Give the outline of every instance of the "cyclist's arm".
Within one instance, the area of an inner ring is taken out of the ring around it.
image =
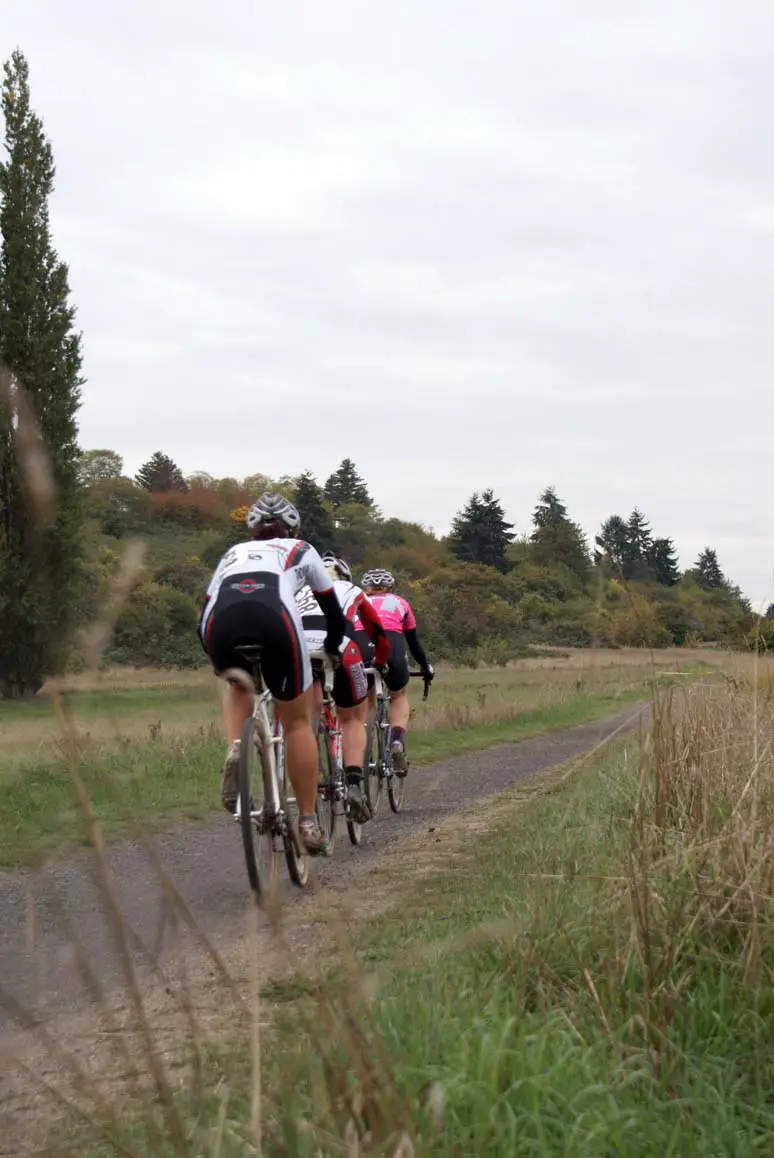
[[[416,625],[414,628],[404,628],[404,634],[410,653],[420,668],[424,670],[429,666],[426,654],[418,636]]]
[[[216,590],[224,564],[225,555],[219,562],[215,570],[212,575],[206,590],[202,598],[200,606],[200,613],[197,631],[203,647],[206,651],[204,636],[204,627],[206,619],[206,612]]]
[[[390,645],[377,611],[368,598],[361,593],[354,605],[353,611],[360,619],[371,641],[375,646],[374,663],[381,668],[387,661],[390,653]]]
[[[417,626],[413,611],[410,606],[406,604],[406,612],[403,623],[403,632],[410,652],[415,661],[424,672],[430,667],[426,654],[418,636]]]

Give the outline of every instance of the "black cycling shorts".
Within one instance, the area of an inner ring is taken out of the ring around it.
[[[276,699],[286,701],[295,699],[311,685],[311,667],[304,639],[298,629],[294,614],[285,607],[279,593],[278,576],[269,573],[260,575],[230,576],[220,591],[206,627],[205,647],[217,674],[231,667],[251,672],[251,665],[237,646],[262,646],[261,672],[267,688]],[[249,584],[257,579],[263,583],[263,588],[253,593],[244,593],[239,590],[240,583]]]
[[[384,682],[389,691],[394,692],[401,691],[409,684],[409,668],[408,657],[405,640],[403,633],[388,631],[386,635],[390,643],[390,651],[387,674],[384,678]]]

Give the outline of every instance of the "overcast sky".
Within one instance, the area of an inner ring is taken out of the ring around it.
[[[3,57],[18,44],[30,59],[33,100],[54,146],[58,172],[52,219],[84,335],[85,384],[81,444],[118,450],[131,474],[157,448],[173,455],[183,470],[235,475],[295,473],[309,467],[323,479],[345,455],[353,456],[383,511],[444,530],[472,490],[493,486],[518,531],[526,530],[537,493],[551,483],[590,534],[607,515],[642,507],[657,534],[673,536],[685,567],[706,543],[716,546],[723,569],[756,601],[773,597],[774,389],[774,5],[768,0],[528,0],[367,4],[359,0],[207,0],[137,0],[117,7],[100,0],[11,0],[2,6]]]

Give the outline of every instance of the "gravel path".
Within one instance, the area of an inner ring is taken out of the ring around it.
[[[10,873],[0,878],[0,993],[11,994],[12,1002],[0,1000],[0,1043],[22,1027],[11,1006],[16,1001],[40,1018],[76,1010],[84,998],[73,960],[74,937],[87,951],[89,962],[106,988],[120,983],[122,974],[101,888],[96,883],[93,854],[86,853],[65,862],[52,862],[36,873]],[[583,753],[620,730],[634,728],[644,712],[641,705],[632,705],[613,715],[585,724],[415,769],[408,780],[405,812],[395,817],[385,797],[376,820],[366,827],[360,849],[351,847],[342,822],[334,858],[314,862],[321,887],[361,870],[371,856],[410,833],[436,823],[480,796],[493,796],[522,780]],[[243,926],[247,889],[241,842],[234,822],[223,814],[205,826],[155,838],[153,843],[159,860],[200,925],[213,938],[232,935]],[[113,847],[108,855],[121,908],[132,933],[132,952],[138,966],[170,957],[180,936],[166,919],[160,879],[141,845],[126,843]],[[291,903],[298,890],[288,890]]]

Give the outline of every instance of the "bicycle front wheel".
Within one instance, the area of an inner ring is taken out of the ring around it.
[[[364,787],[366,796],[371,809],[372,817],[376,816],[380,799],[382,786],[382,775],[381,730],[378,724],[378,714],[370,711],[368,719],[366,745],[363,771]]]
[[[332,853],[335,846],[337,807],[337,790],[339,786],[339,778],[331,747],[330,735],[322,723],[318,734],[319,768],[318,790],[316,810],[318,823],[328,843],[328,856]]]
[[[282,837],[288,870],[292,882],[299,888],[305,888],[309,882],[309,858],[300,837],[298,829],[298,820],[299,810],[287,774],[287,770],[283,769],[281,806],[284,819]]]
[[[248,877],[251,889],[257,902],[264,903],[277,885],[279,874],[279,854],[274,829],[274,819],[265,786],[271,781],[270,759],[256,719],[251,716],[246,722],[242,731],[238,773],[240,824]]]

